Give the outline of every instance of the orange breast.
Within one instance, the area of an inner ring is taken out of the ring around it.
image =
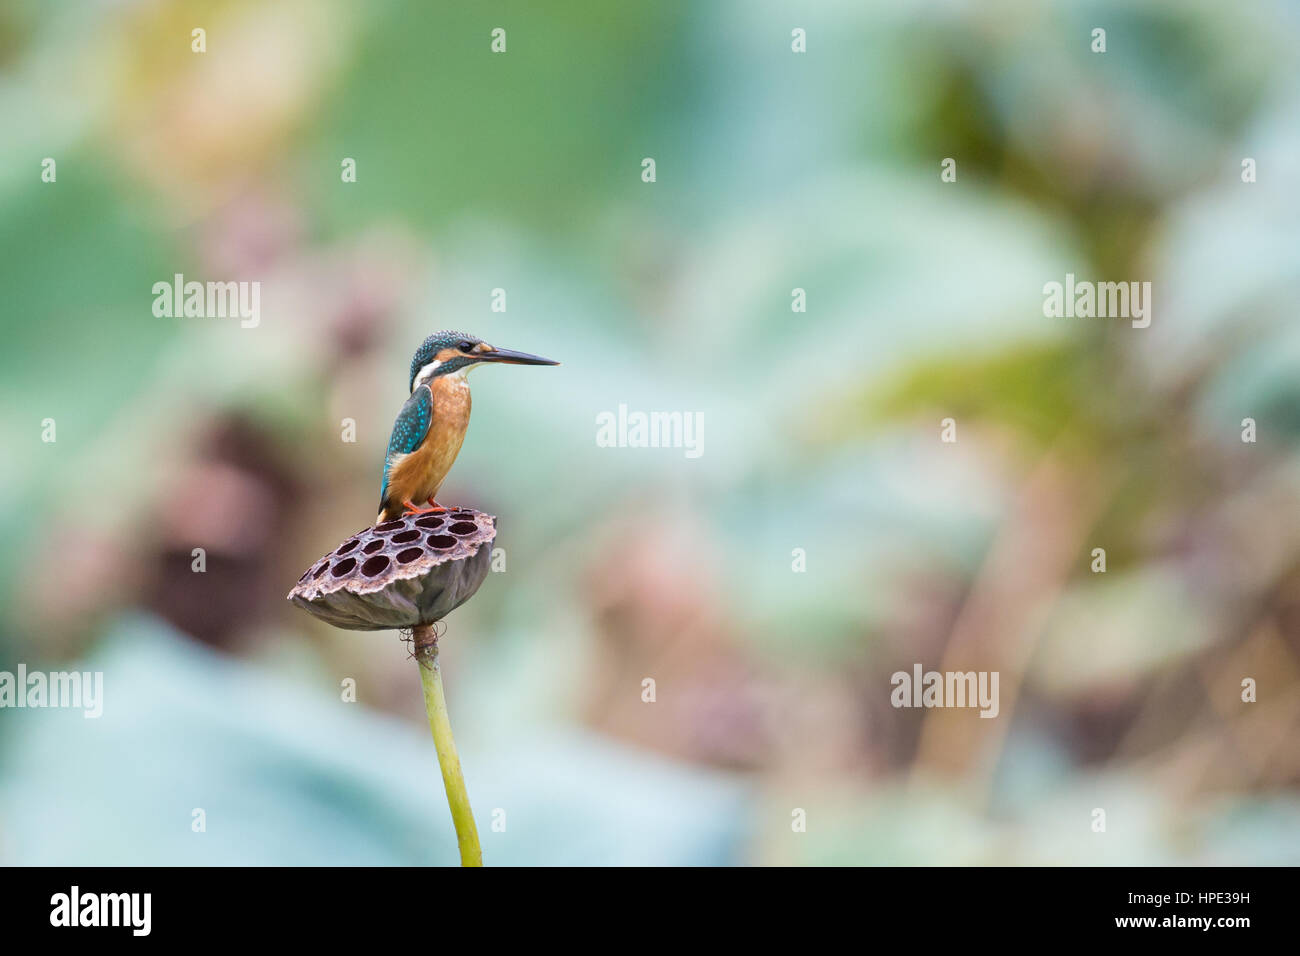
[[[395,467],[390,478],[389,499],[395,502],[409,500],[417,504],[435,496],[459,453],[469,422],[471,403],[469,387],[463,378],[448,376],[434,379],[430,389],[433,395],[433,417],[426,439],[416,451],[404,457]]]

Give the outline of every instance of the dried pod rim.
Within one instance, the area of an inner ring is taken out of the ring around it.
[[[495,532],[495,516],[462,508],[441,512],[407,515],[357,532],[311,566],[288,595],[289,600],[324,621],[343,628],[370,630],[410,627],[438,620],[473,595],[485,577]]]

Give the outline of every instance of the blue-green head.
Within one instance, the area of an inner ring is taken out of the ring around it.
[[[526,353],[497,348],[468,333],[446,330],[429,335],[413,356],[410,369],[410,391],[414,392],[417,384],[427,384],[438,376],[467,373],[470,368],[487,363],[535,365],[558,365],[558,362]]]

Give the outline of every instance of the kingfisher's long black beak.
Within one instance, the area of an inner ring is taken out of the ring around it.
[[[528,353],[506,349],[494,349],[493,351],[482,353],[477,359],[486,362],[496,362],[506,364],[535,365],[547,365],[552,366],[559,365],[559,362]]]

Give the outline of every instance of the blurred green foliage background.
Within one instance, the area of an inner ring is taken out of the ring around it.
[[[283,601],[302,569],[373,518],[383,453],[417,343],[444,327],[562,360],[562,368],[476,372],[474,422],[441,499],[496,513],[507,567],[449,620],[443,650],[450,703],[488,863],[1300,863],[1300,323],[1300,10],[1284,0],[1225,5],[1211,0],[593,4],[586,3],[117,2],[8,4],[0,9],[0,323],[0,534],[0,661],[104,671],[105,715],[0,709],[0,861],[22,863],[451,863],[455,849],[409,651],[396,636],[325,629]],[[890,707],[890,674],[913,667],[1000,671],[1001,715]],[[1043,285],[1065,277],[1153,283],[1153,323],[1043,317]],[[261,322],[153,316],[151,286],[173,277],[261,282]],[[702,414],[704,451],[596,447],[595,416],[623,405]],[[943,418],[956,419],[958,442],[939,441]],[[206,548],[208,571],[191,572],[192,548]],[[791,312],[792,289],[806,289],[807,313]]]

